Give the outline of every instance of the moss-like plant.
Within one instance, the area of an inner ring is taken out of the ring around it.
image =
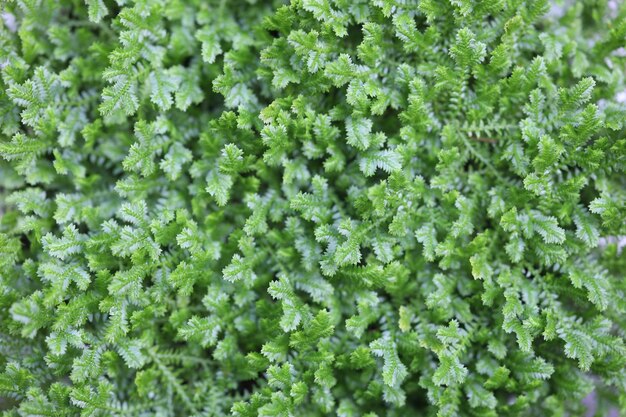
[[[0,28],[0,408],[3,417],[291,416],[436,417],[585,416],[584,397],[594,392],[598,417],[626,407],[626,259],[615,242],[626,234],[626,52],[626,2],[598,0],[551,2],[538,0],[4,0]]]

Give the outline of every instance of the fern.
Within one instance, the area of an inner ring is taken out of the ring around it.
[[[2,2],[0,43],[0,414],[12,416],[430,416],[580,416],[589,414],[583,399],[593,392],[596,416],[626,411],[625,258],[619,243],[626,233],[624,119],[626,3],[601,1],[497,0],[206,0],[22,0]]]

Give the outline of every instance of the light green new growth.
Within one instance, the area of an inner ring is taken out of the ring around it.
[[[144,417],[151,416],[322,417],[440,417],[585,416],[584,398],[593,393],[597,417],[626,409],[626,254],[615,244],[626,235],[626,1],[595,0],[0,0],[0,414],[4,417]]]

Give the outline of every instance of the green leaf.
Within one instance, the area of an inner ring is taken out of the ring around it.
[[[46,234],[42,239],[44,249],[51,255],[62,260],[66,259],[70,256],[78,253],[83,250],[83,243],[86,236],[79,234],[77,227],[71,224],[66,226],[61,237],[56,237],[50,233]]]
[[[346,121],[347,143],[360,150],[367,150],[371,144],[371,131],[373,123],[370,119],[364,118],[357,118],[349,117]]]
[[[335,253],[334,258],[338,265],[342,266],[349,265],[355,265],[359,263],[361,259],[361,255],[360,246],[358,242],[353,239],[349,239],[349,240],[341,244],[337,249]]]
[[[375,174],[376,169],[381,169],[387,173],[398,172],[401,168],[401,156],[396,150],[380,150],[382,151],[369,152],[359,160],[359,169],[367,176],[371,176]]]
[[[335,87],[340,87],[348,83],[355,75],[355,68],[349,55],[345,54],[340,54],[338,58],[335,61],[329,62],[325,65],[324,75],[330,79]]]
[[[128,116],[133,115],[137,110],[139,106],[139,102],[137,96],[137,87],[134,78],[125,74],[120,74],[112,77],[113,85],[105,88],[102,92],[102,102],[99,108],[101,114],[105,116],[110,116],[117,112],[120,112]]]
[[[160,68],[151,72],[148,77],[148,84],[151,92],[150,97],[151,100],[160,110],[165,111],[169,109],[173,104],[172,93],[176,91],[178,87],[176,78],[171,76],[169,72],[161,68]]]
[[[473,255],[470,259],[470,263],[472,267],[472,274],[475,279],[488,280],[492,279],[493,273],[493,268],[489,264],[489,262],[486,258],[485,253]]]
[[[456,386],[461,384],[464,382],[468,372],[467,368],[461,363],[458,357],[452,354],[445,354],[439,357],[440,363],[433,376],[433,382],[439,386]]]
[[[98,23],[108,14],[108,10],[103,0],[86,0],[88,8],[88,12],[89,20],[93,22]]]
[[[512,371],[513,375],[524,384],[531,384],[543,380],[547,380],[553,375],[555,370],[552,364],[549,363],[544,359],[540,357],[534,357],[530,354],[521,354],[519,355],[514,355],[514,359]]]
[[[466,393],[470,407],[475,408],[484,407],[489,409],[493,409],[497,406],[497,401],[495,395],[490,391],[486,389],[477,383],[471,383],[466,388]]]
[[[249,262],[238,254],[234,254],[232,258],[231,263],[226,267],[222,271],[224,279],[231,282],[241,281],[242,280],[246,283],[252,283],[257,277],[252,268]]]
[[[578,366],[583,370],[588,371],[594,359],[592,351],[594,343],[590,336],[580,328],[567,326],[567,327],[558,328],[557,333],[565,343],[564,351],[566,356],[569,358],[578,360]]]
[[[214,346],[217,342],[218,335],[221,331],[220,322],[217,317],[207,317],[201,318],[197,316],[193,316],[186,324],[179,329],[178,333],[183,339],[191,341],[198,341],[202,347]]]
[[[202,56],[203,61],[209,63],[214,63],[217,56],[223,52],[220,43],[220,39],[218,35],[215,30],[209,27],[203,27],[197,31],[195,37],[200,41],[202,46],[201,50]]]
[[[142,353],[143,343],[142,341],[135,339],[130,339],[119,344],[117,349],[119,353],[122,357],[126,365],[130,368],[134,369],[138,369],[142,367],[147,360],[147,356]]]
[[[434,224],[430,223],[424,225],[417,230],[415,234],[417,241],[423,245],[423,252],[424,258],[430,262],[434,262],[435,248],[437,247],[438,241],[437,243],[436,230]]]
[[[230,196],[230,190],[234,182],[231,176],[220,172],[216,169],[209,172],[206,179],[207,183],[206,190],[210,195],[214,197],[219,206],[224,206],[227,202]]]
[[[496,370],[489,378],[484,384],[485,388],[492,390],[499,388],[505,385],[508,380],[509,380],[510,370],[503,366],[499,366]]]
[[[483,42],[477,41],[474,33],[468,28],[461,28],[456,35],[456,40],[454,44],[450,49],[450,54],[455,60],[460,67],[468,67],[476,65],[483,61],[486,55],[486,46]]]
[[[199,71],[197,67],[188,68],[180,66],[170,67],[169,71],[171,75],[177,82],[178,87],[174,92],[176,107],[180,110],[185,111],[193,104],[197,104],[201,102],[204,97],[203,91],[200,87],[200,80]]]
[[[573,216],[574,222],[576,226],[576,235],[587,247],[592,248],[597,247],[599,240],[599,232],[592,218],[585,212],[581,211]]]
[[[575,288],[585,288],[588,293],[588,299],[601,310],[605,310],[608,306],[611,292],[609,290],[609,282],[603,272],[592,272],[582,268],[578,269],[572,269],[569,273],[569,278]]]
[[[590,100],[593,90],[595,86],[595,82],[593,78],[588,77],[581,80],[573,87],[569,89],[560,91],[560,97],[564,110],[570,110],[577,109]]]
[[[397,349],[395,344],[390,338],[380,338],[370,343],[371,352],[375,355],[383,358],[383,372],[382,374],[384,383],[390,387],[399,387],[408,375],[408,372],[406,367],[401,361],[397,353]]]
[[[561,228],[558,225],[557,219],[552,216],[546,216],[538,212],[535,211],[531,212],[532,218],[532,226],[536,232],[540,234],[544,242],[549,243],[562,244],[565,240],[565,231]]]

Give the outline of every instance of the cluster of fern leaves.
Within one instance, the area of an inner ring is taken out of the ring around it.
[[[593,392],[598,417],[626,407],[626,257],[614,242],[626,232],[626,1],[469,0],[3,0],[0,33],[0,412],[3,417],[291,416],[436,417],[584,416],[583,398]]]

